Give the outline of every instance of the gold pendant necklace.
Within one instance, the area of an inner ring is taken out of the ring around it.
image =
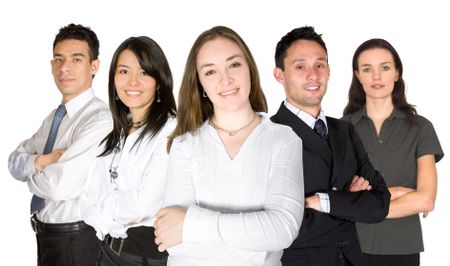
[[[257,115],[255,113],[251,121],[247,124],[240,128],[236,130],[227,130],[223,128],[220,127],[213,122],[211,118],[209,121],[209,124],[214,128],[219,131],[225,132],[226,133],[230,136],[234,136],[238,133],[251,125],[255,120]]]

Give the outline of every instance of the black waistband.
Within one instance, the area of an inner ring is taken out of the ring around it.
[[[76,233],[90,228],[92,229],[93,228],[82,221],[81,221],[69,223],[53,223],[55,224],[48,223],[44,223],[40,221],[37,219],[35,213],[31,218],[31,225],[34,232],[39,233],[49,233],[53,234],[66,233]]]
[[[120,256],[124,253],[131,254],[141,257],[152,259],[157,259],[157,260],[166,258],[168,256],[167,252],[159,252],[157,246],[154,242],[154,227],[141,226],[140,227],[128,228],[127,233],[128,237],[124,239],[120,238],[114,238],[109,235],[105,235],[104,243],[112,250],[115,255]]]

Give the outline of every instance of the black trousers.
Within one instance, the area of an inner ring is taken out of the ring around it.
[[[365,254],[364,252],[364,255],[366,266],[419,266],[420,264],[420,255],[419,253],[415,254],[405,255],[379,255]]]
[[[341,248],[333,246],[318,246],[314,247],[294,248],[285,249],[283,253],[281,260],[283,266],[348,266],[363,266],[363,260],[362,255],[363,254],[359,253],[360,258],[357,258],[360,263],[353,263],[348,259],[344,253],[344,248]]]
[[[100,242],[96,236],[95,228],[88,226],[79,232],[51,233],[40,232],[36,234],[38,251],[38,266],[95,266],[100,247]]]

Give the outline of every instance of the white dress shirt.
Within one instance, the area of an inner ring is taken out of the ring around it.
[[[80,197],[89,185],[94,163],[94,159],[101,151],[98,143],[112,130],[112,119],[108,106],[94,95],[92,87],[65,104],[67,112],[60,125],[53,149],[65,149],[64,153],[56,163],[48,165],[41,171],[36,171],[34,164],[35,158],[42,153],[49,134],[55,110],[50,113],[36,133],[30,138],[22,142],[9,157],[8,165],[11,174],[18,180],[27,182],[30,192],[45,199],[45,207],[36,213],[38,220],[47,223],[68,223],[82,220],[80,209]]]
[[[216,130],[206,121],[195,134],[188,133],[175,139],[171,148],[164,206],[178,205],[187,208],[183,229],[183,243],[169,249],[169,265],[281,265],[280,259],[284,248],[288,247],[297,236],[303,215],[304,205],[304,195],[301,139],[288,127],[272,123],[264,113],[258,113],[263,119],[247,138],[234,159],[230,159]]]
[[[122,137],[120,145],[121,149],[118,153],[112,153],[106,156],[98,157],[95,169],[95,180],[92,184],[90,201],[84,211],[84,221],[96,229],[98,238],[102,240],[106,234],[116,237],[126,237],[126,230],[130,227],[145,225],[153,227],[154,216],[161,207],[165,186],[168,161],[167,144],[168,137],[176,126],[175,118],[169,118],[163,128],[153,137],[148,136],[141,141],[135,144],[144,127],[142,127],[129,135],[126,140]],[[111,179],[110,171],[115,168],[119,177]]]

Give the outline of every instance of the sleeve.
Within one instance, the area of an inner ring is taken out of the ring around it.
[[[171,157],[171,164],[169,170],[168,187],[174,186],[169,196],[181,195],[179,200],[169,202],[176,205],[180,204],[188,207],[183,229],[183,243],[187,243],[192,248],[197,243],[201,245],[208,244],[215,246],[221,245],[225,247],[259,252],[278,251],[288,247],[297,236],[303,215],[304,203],[303,171],[302,160],[302,146],[301,141],[292,131],[290,137],[284,139],[273,164],[263,209],[259,211],[253,211],[233,214],[214,211],[194,205],[194,197],[195,193],[189,172],[188,161],[188,154],[179,151],[175,148]]]
[[[166,127],[157,137],[154,147],[154,151],[147,162],[142,164],[142,171],[141,184],[138,188],[120,192],[117,188],[111,191],[100,200],[101,209],[116,221],[121,224],[138,223],[147,220],[146,223],[153,224],[153,216],[161,207],[166,181],[166,177],[168,162],[168,155],[166,150],[167,136],[171,131]],[[139,153],[151,152],[149,148],[144,146],[139,148]],[[135,156],[139,156],[138,152]]]
[[[433,154],[435,155],[435,161],[438,162],[443,158],[444,154],[439,141],[438,137],[434,128],[431,122],[423,118],[424,122],[420,127],[418,139],[418,144],[416,152],[416,159],[424,155]]]
[[[58,162],[47,166],[43,171],[34,173],[27,181],[30,192],[40,197],[52,200],[68,200],[76,198],[82,193],[94,165],[93,161],[101,152],[99,145],[102,139],[111,131],[112,127],[111,116],[109,111],[99,111],[79,127],[74,135],[72,144],[66,150]]]
[[[370,223],[377,223],[383,221],[388,214],[390,202],[390,194],[382,176],[374,168],[370,161],[362,143],[356,132],[351,124],[349,124],[349,135],[357,163],[357,170],[355,174],[363,177],[368,180],[373,189],[369,191],[350,192],[346,190],[332,191],[329,192],[330,204],[330,215],[355,222]]]
[[[38,147],[45,145],[47,135],[43,133],[43,129],[45,121],[45,119],[38,131],[30,138],[21,142],[15,150],[9,155],[8,162],[8,167],[11,174],[14,178],[20,181],[27,181],[36,171],[34,166],[34,162],[38,154],[38,153],[42,153],[42,150],[38,150]]]

